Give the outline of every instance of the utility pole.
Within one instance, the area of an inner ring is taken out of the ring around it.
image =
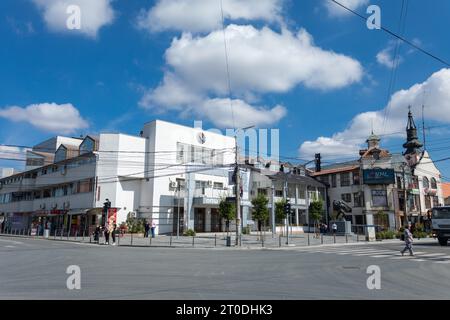
[[[407,197],[406,182],[405,165],[406,164],[402,164],[403,185],[404,197],[404,211],[405,209],[404,216],[404,224],[405,228],[408,224],[408,220],[407,213],[408,212],[407,207],[407,202],[408,204]]]
[[[177,189],[178,193],[177,204],[177,239],[179,238],[180,224],[180,197],[181,185],[180,181],[177,181]]]
[[[235,136],[235,147],[236,151],[235,156],[235,168],[236,190],[236,246],[240,245],[239,244],[240,228],[241,223],[240,206],[240,178],[239,165],[238,158],[239,150],[238,146],[237,133]]]

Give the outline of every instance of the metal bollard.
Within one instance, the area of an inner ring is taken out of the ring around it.
[[[149,239],[150,243],[150,246],[152,246],[152,237],[149,237],[150,241]]]
[[[325,243],[324,242],[323,233],[321,236],[321,244]]]
[[[215,234],[215,245],[214,245],[216,248],[217,244],[217,234]]]
[[[193,236],[192,239],[192,247],[196,246],[195,245],[195,236]]]
[[[336,244],[336,235],[334,233],[334,244]]]
[[[282,240],[281,237],[283,236],[279,235],[279,247],[281,247]]]
[[[262,243],[262,247],[264,247],[264,236],[261,237]]]
[[[346,243],[348,243],[348,235],[346,235]]]
[[[308,231],[308,246],[310,246],[310,234]]]
[[[172,234],[170,236],[169,245],[171,248],[172,244]],[[151,237],[150,238],[151,240]]]

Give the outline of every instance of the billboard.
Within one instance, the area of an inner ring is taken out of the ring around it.
[[[395,183],[395,171],[392,169],[365,169],[367,170],[363,170],[363,183],[366,184],[382,185],[393,184]]]

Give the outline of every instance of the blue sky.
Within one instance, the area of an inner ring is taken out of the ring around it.
[[[15,145],[32,145],[55,134],[77,135],[110,131],[138,134],[144,122],[157,118],[192,126],[195,120],[203,120],[205,127],[231,127],[231,122],[224,67],[223,41],[219,47],[220,29],[212,18],[220,15],[220,0],[206,0],[209,4],[202,7],[202,19],[188,18],[199,14],[199,7],[189,6],[177,13],[165,11],[172,1],[99,0],[93,5],[85,0],[74,0],[69,3],[80,3],[87,31],[68,30],[55,22],[54,7],[66,0],[6,0],[0,2],[0,35],[3,43],[0,49],[0,143]],[[229,9],[227,2],[236,0],[224,0],[234,112],[234,116],[245,123],[254,120],[260,128],[280,128],[280,155],[288,157],[300,157],[310,159],[315,151],[323,153],[325,161],[336,161],[347,157],[360,147],[373,126],[377,134],[404,131],[409,102],[417,114],[423,102],[426,108],[426,125],[435,127],[428,131],[430,153],[435,160],[448,157],[450,113],[450,72],[443,64],[404,44],[399,47],[400,60],[392,93],[402,92],[392,99],[386,122],[380,120],[388,103],[388,93],[391,70],[386,64],[393,55],[396,44],[391,36],[379,30],[369,30],[361,19],[327,7],[328,0],[263,0],[253,11],[246,8]],[[447,38],[450,22],[450,2],[446,0],[421,1],[409,0],[403,36],[445,60],[450,61],[450,43]],[[382,26],[398,33],[402,0],[370,1],[381,7]],[[383,143],[392,151],[399,152],[404,138],[402,134],[383,136]],[[369,2],[364,0],[345,0],[364,16]],[[444,176],[450,177],[450,165],[443,161],[439,166]],[[53,119],[57,125],[44,124],[46,119]],[[254,55],[246,56],[245,47]],[[3,164],[17,166],[17,161]],[[420,88],[410,88],[427,82]]]

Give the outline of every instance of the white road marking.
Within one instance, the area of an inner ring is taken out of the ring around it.
[[[7,248],[16,248],[16,246],[9,245],[7,245],[3,247]]]
[[[416,255],[420,255],[420,257],[433,257],[442,256],[446,254],[444,253],[438,253],[422,254],[416,253]]]
[[[0,242],[6,242],[16,244],[25,244],[22,242],[12,240],[0,239]]]

